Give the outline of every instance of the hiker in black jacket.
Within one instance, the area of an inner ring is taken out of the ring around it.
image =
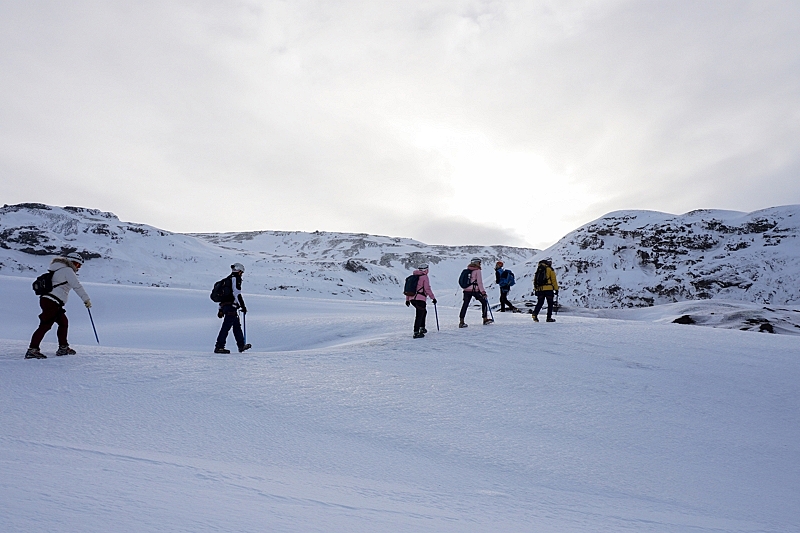
[[[242,277],[245,269],[241,263],[236,263],[231,266],[232,273],[225,279],[229,280],[230,288],[229,296],[219,303],[218,317],[224,318],[216,343],[214,353],[229,354],[231,351],[225,348],[228,332],[232,329],[240,353],[245,351],[252,347],[250,343],[246,345],[238,313],[239,309],[244,315],[248,312],[241,293],[242,281]]]

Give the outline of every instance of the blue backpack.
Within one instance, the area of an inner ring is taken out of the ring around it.
[[[515,283],[515,276],[512,271],[508,270],[504,270],[500,277],[499,284],[500,288],[511,288]]]
[[[471,269],[464,269],[460,275],[458,282],[460,287],[465,289],[473,285],[471,277]]]

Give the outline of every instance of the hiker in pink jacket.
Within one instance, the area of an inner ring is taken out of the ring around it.
[[[467,268],[471,273],[471,284],[463,289],[463,303],[459,317],[460,319],[459,328],[463,328],[467,327],[465,320],[466,312],[473,297],[481,303],[483,320],[484,325],[492,323],[492,319],[488,318],[488,304],[487,295],[482,281],[481,262],[481,258],[473,258]]]
[[[413,338],[422,338],[428,332],[425,326],[427,313],[426,306],[426,302],[428,297],[432,298],[432,303],[435,305],[437,301],[431,289],[428,276],[429,267],[427,263],[423,263],[418,266],[417,270],[413,271],[413,276],[418,276],[416,287],[416,291],[412,294],[406,293],[406,306],[414,306],[416,312],[415,317]]]

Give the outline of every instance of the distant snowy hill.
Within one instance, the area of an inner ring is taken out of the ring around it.
[[[539,257],[552,256],[561,286],[560,299],[564,304],[587,308],[636,307],[710,298],[778,305],[800,304],[800,206],[792,205],[745,213],[715,210],[697,210],[680,216],[648,211],[620,211],[611,213],[572,232],[530,262],[524,270],[529,281]]]
[[[230,264],[238,260],[247,267],[245,291],[255,293],[328,297],[367,300],[382,300],[403,297],[401,283],[421,260],[430,263],[433,289],[447,301],[455,298],[458,275],[472,256],[479,256],[492,265],[500,258],[510,265],[522,265],[537,254],[539,250],[504,246],[433,246],[409,239],[346,233],[264,231],[216,234],[178,234],[141,224],[122,222],[112,213],[77,207],[56,207],[39,204],[20,204],[0,207],[0,274],[32,277],[45,269],[53,255],[76,250],[88,258],[87,267],[81,271],[81,279],[94,282],[183,288],[210,289],[214,281],[228,274]]]
[[[401,298],[401,282],[421,260],[431,264],[432,287],[444,304],[458,301],[457,276],[472,256],[482,257],[487,267],[483,276],[496,302],[491,265],[499,258],[518,275],[512,298],[521,303],[530,297],[532,276],[539,258],[552,256],[561,286],[560,302],[569,307],[596,308],[646,307],[653,305],[711,298],[768,305],[798,305],[800,301],[800,206],[777,207],[748,214],[730,211],[700,210],[679,216],[649,211],[622,211],[611,213],[576,230],[545,251],[507,246],[433,246],[409,239],[346,233],[265,231],[213,234],[181,234],[120,220],[112,213],[76,207],[54,207],[41,204],[23,204],[0,207],[0,274],[31,277],[45,269],[52,255],[77,249],[90,259],[81,276],[84,280],[104,283],[206,289],[229,271],[229,264],[238,260],[247,266],[246,292],[380,301]]]

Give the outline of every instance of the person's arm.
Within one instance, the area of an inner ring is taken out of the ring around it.
[[[478,289],[481,294],[486,294],[486,293],[482,280],[482,274],[480,269],[474,271],[477,273],[476,278]]]
[[[237,276],[233,276],[231,282],[232,280],[232,289],[234,297],[234,301],[238,302],[238,304],[244,314],[247,312],[246,306],[244,302],[241,290],[241,280]]]
[[[433,300],[435,300],[435,296],[431,288],[428,276],[426,276],[428,275],[424,276],[423,289],[425,294]]]
[[[82,285],[78,279],[76,273],[70,268],[68,267],[64,269],[66,274],[66,279],[69,287],[75,291],[85,304],[90,303],[90,298],[88,294],[82,286]]]
[[[553,269],[551,268],[549,273],[550,273],[549,279],[554,289],[554,291],[558,291],[559,287],[556,279],[556,275]]]

